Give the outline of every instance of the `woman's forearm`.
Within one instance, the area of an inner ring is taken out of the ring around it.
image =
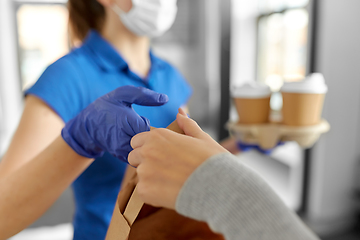
[[[319,240],[319,238],[292,212],[285,205],[270,187],[262,178],[246,167],[240,162],[238,158],[230,154],[226,153],[212,156],[197,169],[194,172],[187,180],[178,196],[176,208],[178,212],[188,217],[202,221],[206,221],[215,232],[223,234],[226,240],[233,240],[240,239],[255,240],[259,239],[268,240]]]
[[[64,141],[60,136],[55,141],[35,158],[7,177],[0,179],[0,239],[6,239],[25,228],[43,214],[56,200],[67,187],[93,162],[93,160],[83,157],[74,152]]]

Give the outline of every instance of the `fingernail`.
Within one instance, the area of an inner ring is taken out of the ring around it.
[[[169,99],[167,95],[165,94],[160,94],[158,101],[162,103],[164,103],[168,102]]]

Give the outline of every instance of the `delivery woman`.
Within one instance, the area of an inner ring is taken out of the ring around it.
[[[177,11],[176,0],[69,0],[70,27],[73,38],[81,42],[80,46],[47,68],[36,84],[26,92],[25,107],[21,121],[9,148],[0,165],[0,239],[6,238],[26,227],[43,214],[71,183],[74,193],[76,209],[73,222],[74,228],[74,239],[104,239],[119,189],[127,164],[118,159],[126,159],[131,135],[149,129],[149,122],[140,116],[146,117],[154,127],[165,127],[175,119],[179,107],[186,105],[191,94],[191,89],[184,79],[174,67],[152,54],[150,50],[150,38],[161,35],[173,24]],[[81,115],[82,120],[77,119],[63,136],[59,137],[62,127],[93,102],[90,109],[102,112],[98,114]],[[137,114],[132,111],[131,103],[158,106],[166,102],[162,107],[133,106]],[[104,95],[126,84],[140,88],[121,88],[118,92]],[[169,96],[157,95],[144,91],[144,87]],[[123,108],[115,108],[114,101],[122,102]],[[105,112],[100,111],[106,105]],[[99,101],[93,101],[103,96]]]

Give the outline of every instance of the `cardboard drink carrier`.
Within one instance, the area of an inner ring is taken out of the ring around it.
[[[229,122],[225,125],[229,131],[230,135],[240,142],[250,144],[254,144],[259,145],[262,149],[267,150],[273,149],[280,142],[294,141],[298,143],[300,147],[306,149],[310,148],[319,140],[320,136],[330,130],[330,124],[323,118],[319,123],[314,125],[308,126],[289,126],[282,124],[278,123],[256,124],[240,124],[237,122]]]
[[[179,240],[224,240],[223,236],[212,232],[206,223],[193,220],[180,215],[173,210],[162,208],[156,208],[146,204],[140,199],[137,193],[136,186],[138,181],[135,167],[128,166],[122,185],[113,213],[112,219],[110,223],[106,237],[106,240],[140,240],[155,239],[160,240],[164,239]],[[181,134],[184,134],[175,121],[166,128]]]
[[[326,120],[321,118],[325,95],[328,90],[324,76],[320,73],[312,73],[301,81],[295,82],[285,82],[280,91],[283,99],[282,116],[282,121],[271,121],[272,118],[269,110],[271,90],[258,83],[248,83],[243,85],[239,88],[233,90],[233,96],[239,117],[239,122],[228,122],[226,126],[233,137],[239,142],[258,146],[264,150],[270,150],[277,146],[280,142],[295,141],[304,149],[310,148],[319,140],[320,136],[330,130],[330,125]]]

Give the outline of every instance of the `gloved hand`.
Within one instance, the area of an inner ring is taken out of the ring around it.
[[[256,150],[261,153],[266,155],[270,155],[274,150],[276,147],[284,145],[284,142],[278,142],[278,143],[274,148],[270,149],[265,149],[261,148],[261,146],[256,144],[252,144],[246,143],[239,141],[237,143],[238,149],[242,151],[242,152],[246,152],[252,150]]]
[[[149,120],[144,117],[139,116],[132,107],[132,103],[144,106],[160,106],[164,104],[168,101],[167,95],[158,93],[142,87],[127,86],[123,86],[97,99],[66,124],[62,131],[62,136],[66,143],[76,152],[84,157],[93,158],[101,157],[105,151],[122,160],[127,162],[127,156],[132,149],[130,145],[131,138],[138,133],[150,130]]]

